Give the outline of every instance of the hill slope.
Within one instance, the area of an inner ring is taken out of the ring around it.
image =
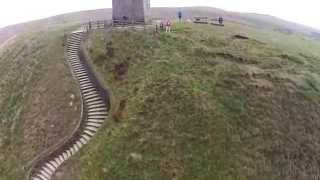
[[[69,134],[76,124],[80,116],[80,105],[78,92],[65,62],[64,55],[64,32],[69,31],[67,27],[59,30],[53,30],[28,33],[16,38],[14,42],[10,42],[0,50],[0,157],[0,179],[4,180],[23,179],[28,164],[31,160],[44,151],[60,141]]]
[[[242,179],[250,180],[261,179],[295,179],[304,180],[315,179],[319,174],[319,133],[320,124],[317,120],[320,116],[320,80],[320,54],[316,49],[320,48],[320,43],[315,41],[305,41],[302,37],[283,34],[279,32],[264,33],[252,28],[229,22],[225,28],[207,25],[175,24],[175,33],[169,34],[163,33],[155,34],[151,31],[118,30],[94,32],[90,36],[84,48],[88,57],[100,78],[113,92],[113,122],[108,123],[98,137],[74,159],[77,169],[70,166],[64,172],[70,176],[70,170],[76,172],[76,178],[101,180],[106,179]],[[239,33],[243,35],[247,34],[249,39],[237,38]],[[63,175],[59,179],[65,179]]]
[[[112,91],[112,117],[97,137],[57,173],[56,180],[148,179],[242,179],[251,180],[262,179],[271,180],[293,179],[306,180],[315,179],[319,175],[320,163],[319,129],[320,105],[320,43],[297,33],[284,33],[273,28],[260,29],[258,25],[248,25],[231,21],[224,27],[186,23],[174,24],[174,34],[156,33],[151,29],[141,30],[126,29],[92,32],[83,46],[83,51],[91,65],[106,87]],[[69,134],[79,117],[79,92],[65,63],[65,34],[76,27],[73,23],[80,23],[82,18],[74,15],[69,22],[62,16],[56,16],[49,27],[46,20],[36,26],[30,26],[32,30],[17,37],[0,49],[0,149],[0,180],[23,179],[28,163],[38,154],[51,147]]]

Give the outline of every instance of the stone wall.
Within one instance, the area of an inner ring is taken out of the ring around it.
[[[150,10],[150,0],[113,0],[113,20],[127,22],[134,22],[138,21],[141,22],[145,22],[148,18]]]

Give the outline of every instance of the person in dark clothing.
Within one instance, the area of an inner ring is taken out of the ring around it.
[[[180,11],[179,10],[178,15],[179,20],[181,23],[182,16],[182,12]]]
[[[218,20],[220,25],[223,25],[224,20],[223,17],[219,17],[219,19]]]
[[[92,26],[92,24],[90,20],[89,22],[89,30],[91,30]]]
[[[162,20],[160,23],[160,30],[164,30],[164,22]]]

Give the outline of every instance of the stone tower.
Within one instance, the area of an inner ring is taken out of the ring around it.
[[[144,23],[148,22],[150,15],[150,0],[113,0],[113,21],[115,22],[134,23]]]

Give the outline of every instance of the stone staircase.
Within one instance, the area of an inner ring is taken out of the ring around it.
[[[92,139],[108,117],[109,107],[109,97],[107,91],[104,90],[94,75],[80,50],[81,43],[86,34],[83,29],[70,34],[67,40],[67,60],[70,68],[75,79],[78,83],[80,89],[82,105],[82,109],[81,120],[72,135],[63,142],[61,144],[57,149],[42,156],[35,162],[33,164],[27,176],[27,180],[51,180],[58,169],[70,158]]]

